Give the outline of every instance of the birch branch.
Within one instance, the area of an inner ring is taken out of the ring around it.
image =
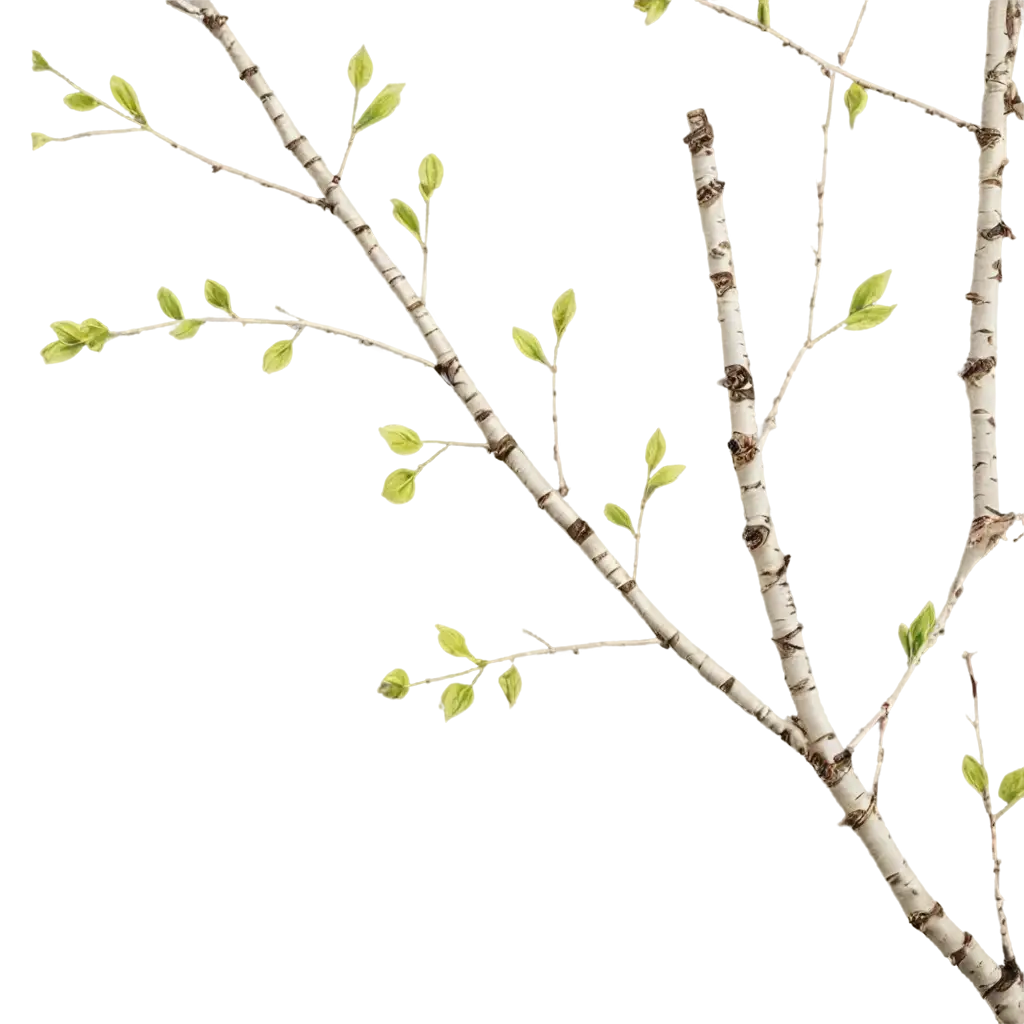
[[[47,141],[68,141],[90,135],[112,134],[139,131],[147,132],[179,151],[195,158],[211,167],[214,173],[221,171],[238,176],[264,187],[280,191],[299,199],[308,204],[324,207],[323,201],[292,189],[266,180],[205,156],[173,140],[157,131],[150,124],[128,129],[86,132],[64,138],[52,138]],[[83,92],[92,97],[102,107],[133,124],[137,124],[134,118],[124,113],[94,94],[86,91],[57,69],[51,66],[46,69],[69,84],[78,92]],[[182,10],[180,6],[172,4]]]
[[[732,676],[693,641],[683,637],[680,627],[618,564],[591,527],[550,485],[519,447],[518,437],[504,422],[460,360],[426,306],[376,237],[373,229],[345,191],[334,183],[316,147],[300,132],[281,97],[276,95],[252,51],[220,11],[199,8],[185,0],[165,0],[171,7],[200,22],[205,35],[219,45],[246,86],[265,111],[285,149],[316,182],[331,218],[340,221],[362,247],[400,305],[414,317],[418,332],[431,353],[435,379],[460,400],[486,443],[493,461],[504,466],[517,478],[529,500],[535,503],[601,571],[608,586],[624,596],[666,653],[671,652],[713,690],[725,696],[753,720],[770,728],[780,740],[806,756],[808,736],[798,727],[770,709],[752,683]],[[907,915],[904,924],[916,934],[929,936],[949,957],[959,976],[978,994],[1003,1024],[1024,1024],[1024,996],[1019,979],[1005,985],[998,967],[983,946],[948,914],[933,893],[911,869],[853,769],[853,753],[845,749],[833,763],[814,762],[822,783],[845,811],[844,825],[859,839]]]
[[[1020,36],[1020,7],[1016,0],[985,0],[985,32],[984,77],[981,126],[976,135],[977,202],[975,212],[975,245],[972,262],[971,285],[962,296],[968,307],[968,349],[961,373],[967,395],[968,417],[968,469],[971,491],[968,518],[969,531],[992,517],[989,509],[999,509],[999,437],[1000,393],[999,380],[1000,284],[1005,280],[1011,230],[1004,217],[1004,193],[1002,184],[1010,155],[1008,114],[1014,112],[1014,61]]]
[[[722,200],[724,183],[718,179],[713,147],[714,134],[702,109],[688,114],[691,131],[686,140],[691,152],[698,201],[718,307],[726,369],[724,384],[729,391],[733,434],[730,444],[747,520],[743,536],[754,559],[785,675],[809,743],[808,760],[845,814],[840,824],[849,826],[864,845],[913,927],[922,932],[971,982],[1004,1024],[1024,1024],[1024,995],[1020,995],[1020,978],[1012,979],[978,943],[951,920],[909,866],[879,814],[876,802],[852,768],[852,752],[839,744],[824,711],[802,643],[802,631],[785,577],[789,559],[781,554],[767,500],[760,452],[757,446],[753,383],[743,335],[735,273]]]
[[[950,114],[937,107],[901,94],[852,74],[839,65],[832,64],[773,29],[723,6],[713,3],[708,0],[696,0],[697,3],[719,13],[738,20],[778,39],[784,46],[813,61],[824,71],[840,75],[858,84],[865,89],[873,91],[924,110],[927,114],[939,117],[971,132],[977,131],[978,125]]]
[[[998,855],[997,836],[997,819],[993,814],[989,789],[987,783],[981,794],[987,816],[989,820],[994,880],[994,897],[999,925],[1005,964],[1016,963],[1004,907],[1004,900],[1001,892],[1000,879],[1001,862]],[[983,770],[985,765],[981,734],[978,692],[978,685],[973,671],[972,654],[964,651],[963,656],[966,663],[971,683],[974,706],[974,720],[969,719],[975,731],[979,753],[979,762]]]
[[[827,175],[828,153],[828,136],[831,120],[835,86],[835,73],[826,72],[829,79],[829,87],[826,118],[823,126],[823,148],[821,176],[817,186],[818,210],[817,233],[817,244],[815,250],[815,273],[809,305],[808,325],[805,344],[798,352],[768,415],[765,420],[760,433],[760,444],[763,452],[770,432],[775,428],[778,409],[791,380],[797,369],[805,352],[824,337],[841,327],[842,322],[820,336],[813,338],[815,309],[820,280],[824,234],[824,199]],[[844,65],[856,38],[869,1],[865,0],[846,48],[838,57],[839,65]]]

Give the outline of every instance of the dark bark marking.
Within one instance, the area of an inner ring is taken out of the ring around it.
[[[696,194],[699,207],[706,207],[712,205],[724,192],[725,184],[723,181],[716,179],[697,189]]]
[[[259,71],[258,66],[252,66],[243,70],[240,75],[240,80],[246,80],[256,75]]]
[[[759,523],[758,525],[748,525],[744,530],[742,536],[745,543],[749,550],[753,551],[761,547],[769,537],[770,531],[768,527]]]
[[[731,676],[723,682],[718,688],[724,693],[728,695],[736,682],[735,677]]]
[[[1011,959],[1002,965],[1000,980],[995,983],[982,993],[982,997],[987,1000],[991,994],[1000,993],[1007,991],[1015,985],[1021,978],[1021,971],[1015,960]]]
[[[591,536],[593,532],[590,526],[581,518],[577,518],[567,529],[568,536],[581,545],[585,540]]]
[[[755,435],[747,435],[734,431],[731,439],[726,443],[731,453],[734,466],[738,471],[744,465],[750,463],[758,452]]]
[[[357,236],[362,233],[370,230],[370,226],[365,223],[358,227],[353,230],[353,234]]]
[[[714,132],[703,108],[699,108],[687,113],[688,122],[692,130],[683,140],[690,150],[691,154],[696,155],[702,151],[711,152],[714,139]]]
[[[908,917],[909,922],[916,930],[922,930],[933,917],[944,917],[944,911],[939,903],[935,902],[932,908],[926,911],[920,911],[912,913]]]
[[[996,366],[996,356],[987,356],[973,360],[968,358],[958,375],[969,384],[976,384]]]
[[[266,103],[266,101],[274,96],[273,92],[269,92],[260,96],[259,98],[261,102]]]
[[[474,415],[475,422],[480,423],[484,421],[493,415],[493,411],[490,408],[481,410]]]
[[[228,16],[224,15],[203,15],[203,22],[205,26],[211,31],[221,28],[228,20]]]
[[[285,148],[293,153],[301,142],[306,141],[305,135],[301,135],[285,144]]]
[[[307,169],[314,164],[322,161],[322,157],[320,155],[316,155],[308,161],[303,164],[304,169]]]
[[[730,399],[735,402],[742,401],[746,399],[754,399],[755,395],[753,380],[748,368],[740,364],[732,364],[725,367],[725,377],[717,383],[729,391]]]
[[[633,579],[630,579],[618,587],[623,596],[628,595],[637,585]]]
[[[506,434],[495,442],[489,442],[489,449],[499,461],[506,462],[511,454],[517,447],[515,440],[510,434]]]
[[[450,385],[454,386],[456,373],[462,368],[457,357],[453,355],[451,358],[442,363],[435,365],[435,371]]]
[[[593,563],[596,565],[604,559],[609,556],[610,552],[606,549],[597,555],[592,558]],[[553,492],[549,492],[545,497],[549,497]]]
[[[714,285],[717,297],[723,297],[729,290],[735,286],[734,277],[732,273],[727,271],[712,273],[710,279]]]
[[[973,943],[973,938],[970,933],[964,931],[964,937],[963,944],[948,957],[953,965],[958,967],[966,959],[969,946]]]

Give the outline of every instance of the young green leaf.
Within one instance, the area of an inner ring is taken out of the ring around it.
[[[393,214],[396,220],[410,231],[422,245],[422,239],[420,233],[420,227],[418,217],[411,207],[401,200],[397,199],[392,199],[393,209]]]
[[[77,323],[69,321],[59,321],[51,324],[50,327],[55,333],[59,342],[68,345],[80,344],[84,345],[86,339],[82,330]]]
[[[657,21],[664,13],[668,6],[671,0],[635,0],[634,7],[642,12],[646,13],[645,25],[650,25]]]
[[[858,115],[865,109],[868,99],[867,93],[859,83],[853,82],[844,94],[844,101],[849,113],[849,119],[851,130],[854,126],[854,122]]]
[[[186,340],[195,336],[205,321],[198,319],[187,319],[182,321],[168,333],[173,337],[180,340]]]
[[[935,614],[932,602],[928,602],[919,614],[913,621],[909,629],[909,640],[910,656],[914,657],[922,651],[930,633],[935,624]]]
[[[77,92],[68,94],[64,98],[64,104],[74,111],[83,112],[87,112],[95,109],[100,106],[100,102],[90,95],[84,92]]]
[[[445,722],[465,711],[472,705],[474,698],[473,686],[466,684],[452,683],[443,692],[439,706],[444,710]]]
[[[175,294],[170,290],[165,287],[161,287],[158,291],[157,296],[160,307],[163,313],[173,319],[179,320],[183,320],[183,312],[180,302]]]
[[[849,315],[845,323],[845,330],[867,330],[884,322],[896,307],[895,303],[891,306],[872,305],[859,310]]]
[[[628,512],[621,507],[612,503],[608,503],[604,508],[604,513],[607,520],[612,523],[628,529],[635,537],[635,532]]]
[[[769,0],[758,0],[757,13],[757,19],[760,24],[766,27],[770,27],[770,19]]]
[[[912,657],[911,656],[909,633],[908,627],[904,624],[900,624],[899,629],[899,636],[901,644],[908,658]]]
[[[388,673],[380,684],[377,692],[383,695],[387,698],[395,700],[404,698],[409,690],[409,677],[405,671],[399,668]]]
[[[986,770],[979,762],[969,755],[965,755],[962,764],[962,771],[965,778],[972,787],[979,793],[983,793],[988,788],[988,775]]]
[[[404,504],[411,500],[415,493],[415,485],[416,471],[407,469],[399,469],[389,474],[385,481],[382,494],[389,502],[396,504]]]
[[[110,80],[110,86],[112,94],[116,101],[138,121],[143,125],[147,123],[142,111],[137,95],[131,85],[123,79],[117,76],[112,76]]]
[[[438,624],[437,626],[439,644],[446,653],[456,657],[463,657],[473,661],[477,664],[481,663],[469,651],[464,636],[458,631],[452,628]]]
[[[1006,775],[1001,782],[998,793],[999,797],[1008,804],[1020,799],[1024,794],[1024,767]]]
[[[40,133],[32,132],[32,147],[33,151],[37,150],[53,139],[47,135]]]
[[[231,308],[229,292],[224,286],[215,281],[208,279],[205,283],[204,293],[206,300],[210,305],[227,312],[232,317],[236,317]]]
[[[94,318],[89,318],[79,325],[83,341],[92,351],[101,352],[110,335],[109,328]]]
[[[363,45],[350,60],[348,67],[348,76],[351,83],[358,92],[368,84],[372,78],[373,68],[372,61],[365,47]]]
[[[414,454],[422,448],[422,442],[417,432],[411,428],[395,424],[379,427],[379,432],[393,452],[400,455],[409,455]]]
[[[44,347],[41,351],[42,357],[47,364],[54,364],[69,360],[79,353],[85,346],[82,344],[66,344],[61,341],[55,341]]]
[[[513,326],[512,333],[515,344],[520,352],[529,358],[544,364],[549,365],[540,343],[536,337],[529,332]]]
[[[275,373],[285,368],[290,364],[293,354],[293,339],[287,339],[273,344],[264,353],[262,366],[265,373]]]
[[[522,688],[522,682],[520,674],[514,663],[510,668],[499,677],[499,684],[509,703],[510,709],[514,706]]]
[[[645,460],[649,470],[653,472],[661,461],[665,454],[667,446],[664,436],[659,428],[652,435],[647,444],[645,452]]]
[[[425,200],[429,200],[442,183],[444,171],[442,163],[436,155],[430,154],[423,158],[419,167],[419,182],[420,192]]]
[[[32,71],[45,71],[50,70],[50,66],[39,51],[33,50],[32,53]]]
[[[892,271],[888,270],[868,278],[858,286],[853,295],[850,306],[849,312],[853,313],[870,305],[877,302],[884,294]]]
[[[567,327],[575,315],[576,311],[576,299],[573,289],[568,289],[556,301],[552,309],[552,316],[557,339],[561,339]]]
[[[389,84],[373,99],[357,120],[354,126],[354,131],[359,132],[389,116],[399,105],[401,92],[404,88],[404,83],[400,84]]]
[[[685,465],[669,465],[661,468],[652,476],[648,484],[646,493],[648,497],[658,488],[674,482],[685,469]]]

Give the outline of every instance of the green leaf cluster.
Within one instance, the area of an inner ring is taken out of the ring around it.
[[[179,340],[185,340],[193,338],[206,321],[199,319],[184,319],[179,322],[178,326],[174,328],[169,332],[171,336]]]
[[[568,289],[559,296],[552,308],[552,320],[556,335],[556,359],[558,346],[568,326],[574,317],[577,309],[575,293],[573,289]],[[541,344],[535,335],[521,328],[513,327],[512,332],[513,339],[520,352],[528,358],[541,363],[552,369]]]
[[[844,94],[844,101],[849,113],[849,121],[851,129],[854,127],[854,123],[857,117],[866,107],[868,99],[866,90],[857,82],[853,82]]]
[[[161,287],[158,291],[157,296],[158,302],[161,309],[164,314],[176,320],[181,320],[184,318],[181,304],[174,292],[165,287]]]
[[[644,497],[645,501],[659,488],[675,481],[685,469],[685,465],[671,465],[662,467],[655,472],[667,450],[667,444],[659,427],[648,441],[645,451],[645,460],[648,470],[648,478]]]
[[[634,4],[634,8],[646,14],[645,24],[650,25],[657,21],[665,12],[671,0],[635,0]]]
[[[42,357],[47,364],[54,364],[66,361],[77,355],[83,348],[87,347],[96,352],[101,352],[110,335],[109,328],[93,317],[80,323],[69,321],[58,321],[50,325],[58,339],[44,347],[41,351]]]
[[[438,641],[442,649],[450,655],[469,659],[479,666],[487,665],[486,661],[478,659],[470,653],[464,636],[458,631],[450,627],[437,624],[438,636]]]
[[[474,698],[474,691],[472,685],[468,684],[452,683],[444,691],[441,698],[440,706],[444,712],[445,722],[467,710],[472,705]]]
[[[407,469],[398,469],[389,474],[385,481],[382,492],[382,496],[393,504],[403,504],[409,502],[415,496],[415,481],[418,471]]]
[[[920,654],[936,621],[934,606],[930,600],[914,620],[909,628],[904,624],[899,625],[899,638],[908,659],[908,664]]]
[[[858,286],[853,295],[848,316],[845,321],[845,330],[866,330],[878,325],[887,319],[896,306],[881,306],[876,304],[885,292],[891,273],[891,269],[868,278]]]

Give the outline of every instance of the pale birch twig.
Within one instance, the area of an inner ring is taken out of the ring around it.
[[[1020,37],[1020,6],[1016,0],[985,0],[985,44],[981,127],[976,135],[977,159],[977,197],[975,215],[976,236],[972,258],[971,285],[962,295],[968,307],[968,350],[961,373],[967,394],[968,418],[968,476],[971,488],[968,517],[968,530],[992,517],[988,509],[999,508],[999,416],[1001,407],[999,381],[1000,284],[1004,279],[1011,231],[1004,217],[1004,179],[1010,154],[1008,113],[1013,111],[1014,90],[1014,57]]]
[[[565,479],[560,453],[558,433],[557,396],[556,384],[557,380],[557,363],[560,344],[562,340],[560,336],[556,342],[552,361],[549,368],[551,373],[552,383],[552,416],[554,440],[553,445],[553,452],[559,479],[559,493],[563,498],[568,494],[569,488]]]
[[[827,176],[828,154],[828,134],[831,121],[835,84],[835,73],[825,72],[829,80],[829,87],[826,117],[823,126],[823,147],[821,176],[817,186],[818,209],[817,240],[815,251],[815,273],[809,305],[808,325],[805,345],[799,350],[768,415],[763,423],[760,435],[760,444],[763,452],[770,432],[774,429],[779,405],[804,354],[823,337],[842,326],[842,322],[817,338],[812,338],[816,303],[820,280],[824,234],[824,200]],[[855,26],[845,50],[838,56],[839,66],[844,65],[855,40],[865,13],[868,0],[864,0]]]
[[[990,827],[994,882],[994,894],[1005,964],[1016,963],[1000,886],[1000,874],[1001,862],[998,855],[997,838],[997,817],[993,814],[989,789],[987,784],[981,794]],[[980,719],[977,681],[973,672],[972,654],[964,651],[963,656],[966,662],[971,683],[974,706],[974,720],[969,719],[975,731],[979,753],[979,763],[984,770],[985,764],[980,726]]]
[[[993,1008],[1003,997],[994,987],[1003,979],[1002,969],[984,949],[948,917],[907,863],[878,812],[877,803],[853,770],[851,750],[843,749],[829,723],[816,688],[802,642],[802,632],[785,577],[789,559],[781,554],[767,500],[762,462],[757,444],[753,383],[743,337],[735,275],[722,198],[724,184],[718,179],[713,147],[714,134],[703,110],[688,114],[691,132],[685,139],[690,148],[711,277],[716,292],[726,370],[724,384],[729,391],[733,433],[730,444],[747,520],[743,536],[757,566],[762,592],[787,681],[810,745],[808,760],[844,812],[842,824],[850,826],[869,853],[911,923],[954,963]],[[1024,1022],[1023,1003],[1009,1015],[999,1017],[1008,1024]]]
[[[96,130],[79,133],[66,137],[47,137],[50,142],[58,142],[71,141],[76,139],[93,136],[132,133],[145,131],[148,129],[141,127],[136,128],[103,130]]]
[[[344,190],[336,187],[317,150],[301,132],[259,66],[255,54],[219,11],[199,8],[185,0],[165,0],[176,9],[199,19],[205,33],[221,47],[245,84],[267,112],[286,149],[323,190],[326,210],[349,229],[402,307],[414,316],[419,334],[432,354],[435,377],[461,400],[496,462],[507,467],[521,484],[527,497],[568,535],[569,540],[601,570],[608,585],[626,597],[648,630],[706,683],[749,715],[753,722],[765,724],[780,739],[806,755],[807,734],[770,709],[752,683],[732,676],[691,640],[636,581],[630,580],[589,525],[551,486],[520,448],[517,435],[507,427],[450,345],[424,303],[378,241],[372,228]],[[847,750],[836,762],[817,765],[821,780],[845,810],[844,822],[874,860],[881,876],[907,912],[906,924],[916,933],[929,936],[949,957],[956,970],[1004,1024],[1024,1024],[1024,1003],[1019,981],[1005,989],[998,988],[1001,973],[986,949],[947,913],[923,881],[914,874],[853,769],[853,754]]]
[[[954,611],[974,570],[1004,541],[1017,521],[1017,516],[1009,516],[1000,522],[1002,530],[993,535],[986,535],[975,544],[968,544],[961,559],[952,588],[925,641],[911,656],[905,671],[889,695],[883,701],[878,713],[849,741],[852,750],[859,750],[872,731],[895,712],[908,692],[913,679],[925,656],[945,634]]]
[[[707,0],[695,0],[701,5],[751,26],[780,40],[784,47],[792,48],[797,53],[808,58],[816,63],[825,71],[840,75],[857,83],[866,90],[870,90],[922,109],[928,114],[939,117],[971,132],[976,131],[978,126],[973,123],[950,114],[937,107],[901,94],[852,74],[839,65],[832,64],[773,29],[730,9]]]
[[[427,285],[428,255],[428,245],[430,214],[430,198],[425,199],[425,218],[424,231],[422,243],[423,263],[422,273],[421,296],[422,300],[426,303]]]
[[[310,205],[324,206],[323,200],[266,180],[205,156],[173,140],[159,132],[148,124],[131,129],[112,130],[87,132],[60,139],[54,138],[49,141],[67,141],[91,135],[113,134],[137,131],[147,132],[168,144],[173,148],[197,159],[211,167],[214,173],[222,171],[238,176],[264,187],[279,191],[297,198]],[[95,99],[100,106],[128,121],[137,124],[136,120],[94,94],[86,91],[57,69],[51,66],[47,69],[72,86],[76,91],[85,93]]]

